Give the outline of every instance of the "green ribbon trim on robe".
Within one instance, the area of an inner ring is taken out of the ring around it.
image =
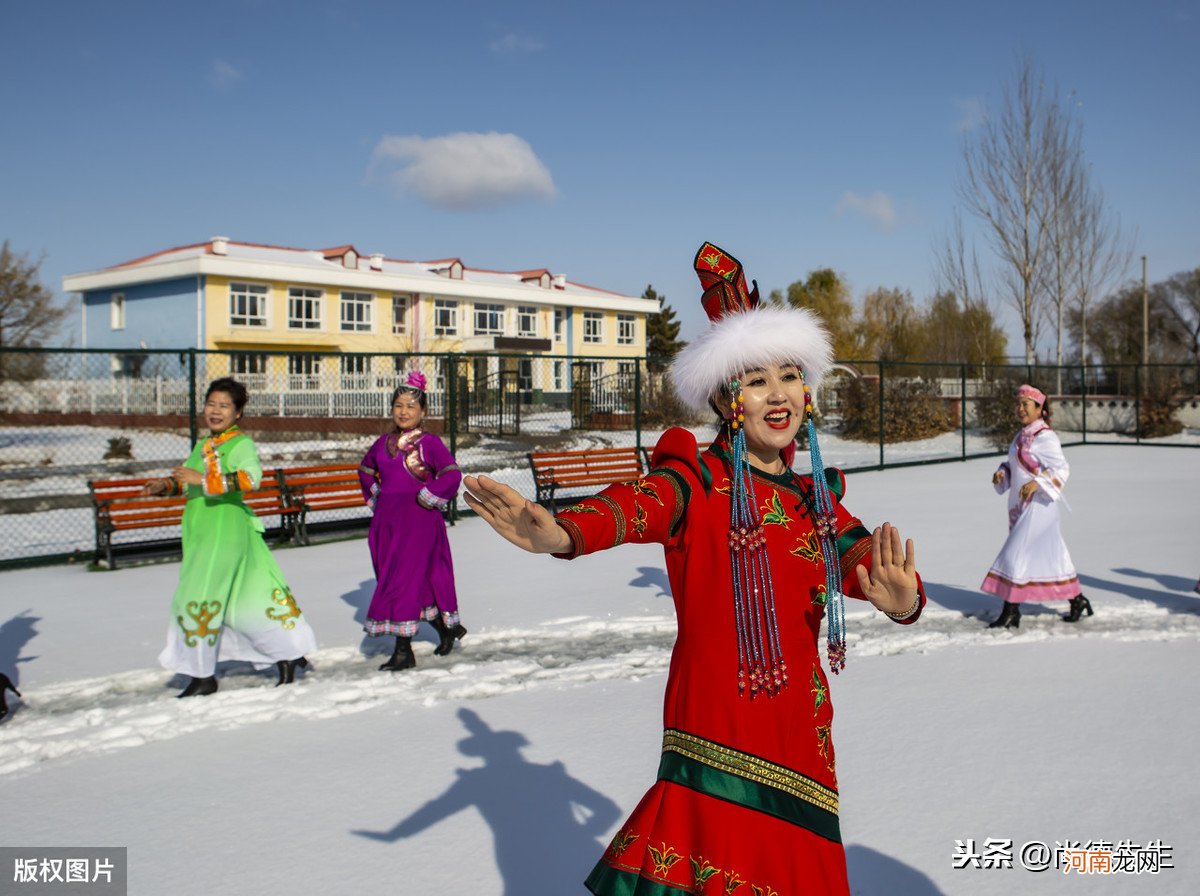
[[[697,892],[692,889],[677,887],[642,877],[636,872],[615,868],[602,860],[595,867],[585,881],[585,887],[598,896],[632,896],[635,892],[640,896],[683,896]]]
[[[838,815],[805,800],[767,785],[712,766],[690,757],[671,751],[663,751],[658,778],[757,811],[772,815],[782,820],[807,829],[833,842],[841,843]]]

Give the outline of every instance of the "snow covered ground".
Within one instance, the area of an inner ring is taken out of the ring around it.
[[[231,663],[213,697],[177,702],[178,683],[156,666],[177,563],[97,573],[67,566],[0,573],[0,666],[24,693],[0,728],[0,791],[6,846],[127,846],[134,894],[501,893],[506,895],[584,893],[581,881],[656,773],[661,735],[661,693],[673,637],[673,614],[661,554],[654,546],[634,546],[568,563],[520,554],[472,518],[450,529],[467,637],[449,658],[433,657],[431,639],[417,644],[418,669],[393,676],[375,671],[386,643],[364,642],[359,627],[373,584],[364,539],[277,553],[322,644],[307,675],[293,688],[273,688],[271,675]],[[1016,632],[985,629],[999,603],[976,588],[1005,534],[1003,502],[989,487],[993,459],[855,474],[848,479],[847,505],[870,524],[889,520],[914,539],[932,602],[917,626],[896,627],[867,607],[851,607],[848,669],[832,681],[843,831],[855,895],[1200,893],[1200,788],[1194,745],[1200,732],[1200,595],[1195,594],[1200,453],[1186,448],[1069,448],[1072,471],[1064,530],[1096,615],[1073,627],[1058,620],[1058,607],[1032,607]],[[1078,875],[1010,868],[953,868],[957,842],[991,838],[1025,842],[1162,842],[1174,867],[1152,874]]]

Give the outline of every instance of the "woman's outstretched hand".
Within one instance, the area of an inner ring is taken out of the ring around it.
[[[914,542],[909,538],[902,549],[899,530],[886,522],[872,532],[872,554],[870,570],[860,564],[855,568],[860,588],[865,597],[875,606],[886,613],[899,614],[908,611],[918,597]]]
[[[515,489],[484,476],[465,476],[463,481],[467,491],[464,497],[466,503],[498,533],[516,546],[533,553],[560,553],[571,550],[571,539],[557,523],[549,511],[524,497]]]

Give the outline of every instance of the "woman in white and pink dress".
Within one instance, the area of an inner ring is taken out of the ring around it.
[[[1022,427],[1010,444],[1007,462],[1002,463],[993,476],[992,482],[998,494],[1008,493],[1009,535],[980,588],[1005,600],[1001,614],[989,627],[1019,627],[1021,603],[1028,601],[1070,600],[1070,610],[1063,620],[1076,623],[1083,613],[1094,614],[1089,600],[1081,594],[1079,580],[1061,533],[1059,507],[1070,470],[1058,437],[1049,425],[1050,415],[1045,394],[1031,385],[1021,385],[1017,392],[1016,416]]]

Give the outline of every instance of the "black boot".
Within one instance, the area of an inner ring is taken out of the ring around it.
[[[448,627],[440,614],[429,621],[439,635],[440,643],[434,650],[435,655],[442,656],[448,655],[452,651],[455,641],[460,639],[467,634],[467,630],[460,623],[452,627]]]
[[[5,673],[0,673],[0,722],[8,715],[8,709],[5,695],[5,691],[10,690],[18,697],[22,696]]]
[[[1012,602],[1005,601],[1000,615],[996,620],[989,624],[988,628],[1015,628],[1019,627],[1020,619],[1020,609],[1019,604]]]
[[[1093,616],[1093,610],[1089,600],[1081,594],[1080,594],[1070,600],[1070,609],[1067,615],[1062,616],[1062,619],[1067,622],[1077,622],[1084,613],[1089,616]]]
[[[382,671],[398,671],[415,667],[415,659],[411,647],[411,637],[397,635],[395,649],[390,659],[378,668]]]
[[[297,668],[305,668],[309,665],[306,658],[302,656],[294,660],[283,660],[277,661],[276,665],[278,670],[279,676],[276,686],[293,683],[295,679],[295,672]]]
[[[177,696],[180,698],[196,696],[205,696],[217,692],[218,688],[217,679],[213,676],[202,678],[191,677],[189,683],[181,693]]]

